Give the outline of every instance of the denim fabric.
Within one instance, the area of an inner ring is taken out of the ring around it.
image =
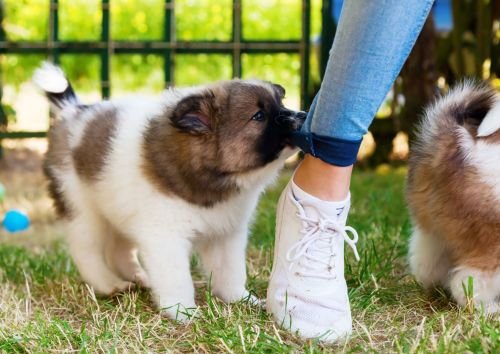
[[[301,130],[294,138],[296,144],[305,151],[331,164],[339,166],[348,166],[354,163],[363,136],[367,131],[378,109],[401,69],[409,54],[420,32],[433,4],[434,0],[345,0],[343,6],[336,34],[321,87],[311,106],[308,116]]]

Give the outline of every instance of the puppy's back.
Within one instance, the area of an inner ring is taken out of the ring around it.
[[[500,101],[495,91],[487,87],[464,83],[451,91],[428,108],[417,132],[416,140],[410,153],[407,189],[407,200],[414,224],[422,232],[433,237],[442,239],[449,251],[453,261],[479,262],[483,254],[499,255],[500,249],[500,166],[499,162],[500,144],[500,115],[498,111]]]

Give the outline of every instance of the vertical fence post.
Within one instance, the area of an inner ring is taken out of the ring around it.
[[[59,49],[57,46],[59,39],[58,0],[50,0],[49,5],[48,33],[47,42],[48,53],[48,57],[53,64],[59,64]],[[56,118],[55,114],[52,108],[49,108],[49,126],[51,126]]]
[[[301,47],[300,52],[302,65],[301,66],[301,105],[302,109],[308,108],[311,102],[310,101],[308,92],[309,88],[310,60],[310,0],[302,0],[302,30]]]
[[[165,89],[173,85],[175,69],[174,52],[172,46],[175,41],[175,15],[174,0],[165,0],[164,19],[164,29],[163,38],[164,42],[169,43],[172,47],[164,49],[164,73]]]
[[[59,42],[59,37],[58,4],[58,0],[50,0],[49,19],[48,26],[48,39],[49,57],[53,63],[58,64],[59,62],[59,51],[57,45],[58,40]]]
[[[101,41],[104,45],[104,47],[101,51],[101,68],[100,72],[101,80],[101,95],[104,100],[110,97],[110,58],[113,51],[112,45],[110,39],[110,7],[109,0],[102,0],[102,24]]]
[[[233,0],[232,19],[232,40],[233,44],[232,63],[232,71],[233,77],[241,77],[242,73],[241,64],[241,53],[242,31],[242,23],[241,19],[242,15],[241,0]]]
[[[4,132],[7,128],[7,116],[3,108],[2,100],[3,94],[3,62],[5,59],[5,55],[0,58],[0,131]],[[0,3],[0,41],[5,41],[6,35],[3,26],[4,8],[4,4],[2,0]],[[4,158],[3,157],[2,139],[0,139],[0,159]]]

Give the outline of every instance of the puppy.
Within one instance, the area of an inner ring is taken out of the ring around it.
[[[107,295],[128,288],[132,281],[151,288],[158,306],[168,317],[186,320],[189,310],[195,307],[194,289],[190,273],[190,253],[197,250],[206,271],[210,274],[212,292],[226,302],[232,302],[247,297],[245,255],[249,222],[261,192],[276,177],[286,158],[294,152],[290,144],[290,134],[301,127],[306,113],[289,110],[282,105],[285,89],[269,82],[234,80],[186,89],[170,89],[156,98],[133,97],[122,100],[103,101],[92,105],[80,104],[71,86],[60,69],[45,62],[35,73],[33,80],[43,90],[58,113],[58,118],[49,132],[49,144],[44,167],[56,208],[67,224],[69,250],[83,279],[99,293]]]
[[[464,83],[439,100],[427,109],[410,156],[407,189],[407,199],[414,228],[409,247],[409,258],[411,270],[418,281],[426,287],[441,285],[449,289],[456,302],[464,307],[470,298],[475,305],[490,313],[499,312],[500,290],[500,95],[488,87]],[[472,294],[469,286],[470,276],[473,281]]]

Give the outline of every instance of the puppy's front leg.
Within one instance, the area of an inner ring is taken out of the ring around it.
[[[198,244],[198,251],[201,259],[206,271],[211,278],[212,293],[227,303],[238,301],[248,296],[249,294],[245,287],[246,279],[246,268],[245,257],[247,241],[247,237],[246,230],[241,230],[233,235],[225,235],[215,239],[204,240]]]
[[[155,299],[162,312],[170,318],[182,321],[189,319],[189,313],[195,308],[194,295],[194,289],[190,272],[190,260],[191,242],[186,238],[162,234],[155,231],[151,233],[145,234],[140,243],[139,252],[149,278],[151,288]]]

